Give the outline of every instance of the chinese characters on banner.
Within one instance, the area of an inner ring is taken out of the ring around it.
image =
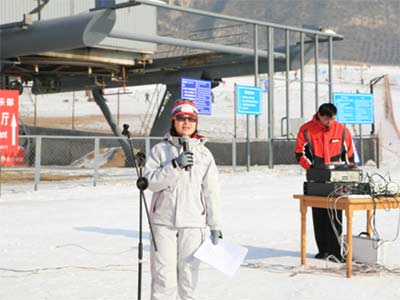
[[[1,166],[7,166],[24,165],[24,150],[19,148],[18,133],[18,106],[19,108],[18,99],[19,93],[15,90],[0,90],[0,146]]]

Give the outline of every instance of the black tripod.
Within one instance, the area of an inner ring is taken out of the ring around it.
[[[142,172],[145,161],[145,156],[143,153],[139,152],[135,155],[132,141],[131,134],[128,129],[129,125],[124,123],[122,134],[128,138],[130,149],[132,153],[134,160],[134,164],[136,171],[138,179],[137,180],[136,185],[140,192],[139,215],[139,233],[138,256],[138,300],[141,300],[142,274],[143,245],[142,242],[142,204],[144,203],[146,213],[151,236],[155,252],[157,248],[155,241],[152,228],[150,221],[149,212],[147,204],[144,193],[148,186],[148,180],[142,176]]]

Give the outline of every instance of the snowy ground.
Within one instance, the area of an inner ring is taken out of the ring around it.
[[[116,170],[116,175],[98,183],[98,187],[92,187],[85,181],[69,181],[54,183],[43,183],[38,192],[32,192],[32,183],[2,185],[0,204],[0,299],[5,300],[106,300],[136,299],[137,277],[138,209],[138,196],[131,170],[127,170],[125,175]],[[367,300],[372,299],[396,300],[400,298],[399,275],[388,272],[361,274],[356,267],[352,279],[345,278],[345,265],[321,261],[312,258],[316,251],[312,230],[311,213],[307,215],[307,267],[300,267],[300,217],[298,200],[291,199],[293,194],[301,193],[304,176],[298,166],[279,166],[272,170],[262,167],[253,168],[250,174],[242,170],[234,174],[230,168],[220,168],[222,193],[223,227],[224,237],[248,248],[250,252],[235,278],[230,279],[203,265],[198,292],[199,300],[325,299]],[[395,236],[399,218],[399,211],[378,211],[376,224],[382,239],[389,240]],[[145,224],[145,257],[143,277],[143,299],[149,299],[150,276],[148,259],[149,241],[148,228]],[[365,213],[355,213],[353,233],[365,231]],[[400,182],[400,165],[384,166],[380,173],[390,172],[394,181]]]

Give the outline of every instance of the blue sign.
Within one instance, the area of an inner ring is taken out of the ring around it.
[[[262,93],[261,88],[250,86],[236,85],[236,90],[237,112],[238,114],[242,114],[261,115],[261,105]]]
[[[181,98],[192,100],[196,105],[199,111],[199,114],[204,115],[211,115],[211,81],[202,80],[187,78],[181,78]]]
[[[333,93],[333,102],[337,109],[337,113],[336,120],[341,123],[346,124],[374,124],[374,107],[373,94],[343,93]]]

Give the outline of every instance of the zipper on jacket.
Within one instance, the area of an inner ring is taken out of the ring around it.
[[[175,209],[174,220],[173,225],[174,223],[176,228],[177,226],[177,220],[178,204],[178,187],[177,185],[175,192],[176,192],[175,199]]]
[[[203,211],[201,215],[204,215],[206,210],[205,204],[203,200],[203,195],[201,191],[200,196],[200,198],[203,209]]]

